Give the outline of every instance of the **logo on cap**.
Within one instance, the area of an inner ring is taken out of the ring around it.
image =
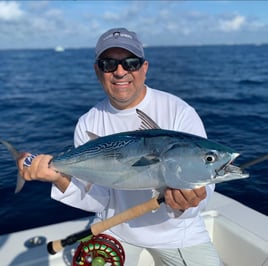
[[[116,31],[118,32],[114,32],[113,35],[115,39],[116,37],[116,39],[120,36],[120,32]]]

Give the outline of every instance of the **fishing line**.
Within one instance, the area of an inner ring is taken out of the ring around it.
[[[268,159],[268,154],[265,155],[253,160],[251,160],[239,166],[239,167],[243,169],[246,168],[250,167],[251,166],[259,163],[264,161]]]

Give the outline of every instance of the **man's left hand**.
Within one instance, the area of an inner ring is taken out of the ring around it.
[[[207,192],[206,194],[206,189],[205,187],[201,187],[196,189],[190,190],[183,190],[177,189],[167,188],[165,192],[165,201],[172,209],[179,210],[183,211],[191,207],[197,207],[200,202],[201,201],[206,198]]]

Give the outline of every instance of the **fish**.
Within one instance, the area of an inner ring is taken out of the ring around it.
[[[193,189],[208,185],[237,179],[248,178],[249,174],[239,167],[233,164],[234,161],[240,154],[229,147],[219,143],[202,137],[187,133],[171,130],[162,129],[148,116],[142,111],[137,109],[137,114],[142,121],[141,126],[138,130],[117,133],[115,134],[99,137],[93,133],[87,132],[93,138],[86,143],[74,149],[74,147],[63,153],[53,157],[49,165],[64,175],[69,176],[74,176],[87,182],[115,189],[124,190],[159,190],[166,187],[177,189]],[[20,155],[12,145],[4,140],[0,140],[1,143],[7,147],[16,160]],[[24,186],[18,183],[16,191],[18,192]]]

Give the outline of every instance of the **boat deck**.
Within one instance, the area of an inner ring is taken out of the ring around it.
[[[218,193],[214,193],[213,198],[208,207],[202,214],[204,216],[207,228],[212,239],[225,265],[232,266],[268,266],[268,217],[253,210],[233,200]],[[46,266],[71,265],[73,255],[76,249],[76,245],[66,247],[64,250],[52,256],[47,253],[46,247],[46,243],[53,240],[62,239],[71,234],[87,228],[89,224],[88,219],[81,219],[32,229],[5,235],[0,235],[0,248],[1,266],[29,266],[33,265]],[[154,262],[148,253],[144,251],[141,256],[139,265],[153,266]]]

